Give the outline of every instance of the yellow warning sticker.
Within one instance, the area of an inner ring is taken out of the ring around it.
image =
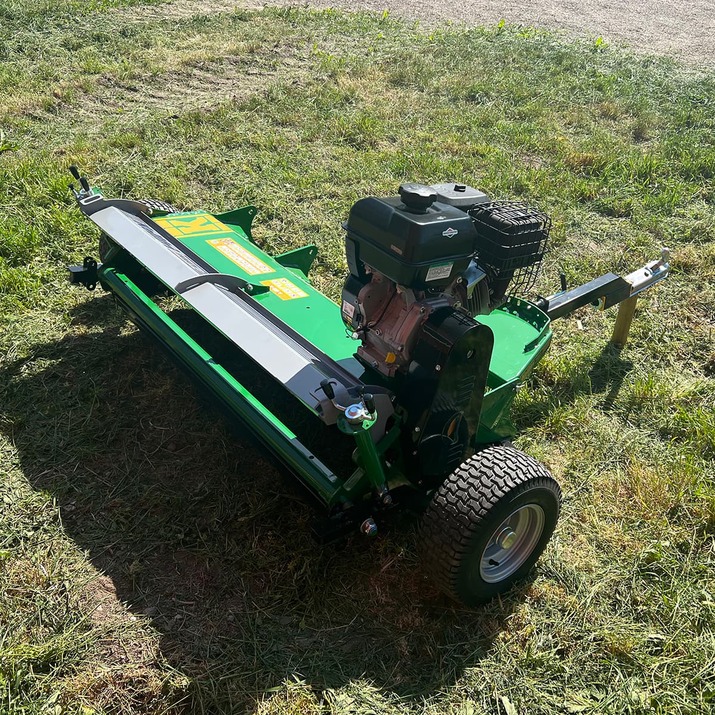
[[[260,282],[264,285],[269,286],[270,290],[282,300],[290,300],[307,297],[309,295],[289,280],[285,278],[280,278]]]
[[[242,246],[229,238],[207,240],[208,245],[209,244],[245,271],[248,275],[257,275],[275,272],[272,268]]]
[[[199,215],[183,215],[164,217],[154,219],[154,222],[158,224],[174,237],[181,238],[229,232],[230,228],[217,219],[207,214],[201,214]]]

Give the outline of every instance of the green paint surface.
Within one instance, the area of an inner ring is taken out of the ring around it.
[[[513,379],[525,376],[540,358],[548,345],[552,335],[548,318],[544,313],[530,303],[511,299],[503,306],[484,316],[476,316],[479,322],[490,327],[494,335],[494,344],[490,366],[489,383],[491,387],[496,387]]]
[[[289,268],[283,266],[252,243],[241,226],[219,223],[210,213],[194,212],[189,214],[172,215],[165,220],[179,227],[174,234],[192,251],[211,265],[219,272],[237,276],[255,284],[261,284],[267,281],[284,281],[283,285],[297,297],[288,298],[288,293],[281,291],[283,298],[273,292],[253,296],[256,301],[263,304],[272,313],[302,335],[323,352],[358,376],[363,373],[363,369],[353,356],[357,348],[357,343],[349,337],[341,317],[339,306],[317,290],[305,279]],[[179,235],[182,219],[188,225],[194,220],[197,234]],[[223,241],[224,251],[219,250],[211,241]],[[164,218],[157,220],[163,228],[167,228]],[[204,227],[208,232],[201,232],[201,219],[205,219]],[[234,253],[235,261],[228,257],[226,251]]]

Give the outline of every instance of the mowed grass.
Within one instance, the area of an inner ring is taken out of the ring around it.
[[[227,2],[0,2],[0,406],[0,713],[117,713],[398,714],[707,713],[715,710],[715,410],[715,78],[662,59],[635,57],[609,47],[516,27],[422,29],[385,16],[297,10],[234,11]],[[642,298],[628,347],[619,354],[606,346],[615,315],[588,310],[555,325],[555,344],[516,404],[517,445],[547,463],[564,488],[564,510],[557,533],[530,582],[481,610],[462,611],[438,594],[420,573],[413,518],[400,519],[370,544],[356,537],[341,548],[315,546],[309,534],[311,508],[243,433],[234,433],[150,341],[133,328],[107,296],[69,288],[63,266],[97,253],[97,233],[78,213],[67,190],[69,163],[77,163],[106,194],[161,198],[183,207],[221,211],[251,202],[260,208],[255,235],[270,252],[313,241],[321,245],[315,284],[335,298],[345,271],[340,223],[359,196],[394,193],[401,181],[462,180],[499,198],[524,198],[551,213],[554,223],[552,247],[538,290],[553,293],[562,270],[572,286],[609,270],[626,272],[658,256],[663,244],[672,250],[673,276]]]

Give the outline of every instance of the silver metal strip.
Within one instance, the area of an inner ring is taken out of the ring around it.
[[[670,252],[668,248],[661,248],[661,258],[650,262],[643,267],[625,276],[625,280],[631,284],[631,298],[648,289],[668,276],[670,271]]]
[[[323,379],[336,377],[328,364],[324,365],[320,358],[298,343],[267,318],[255,311],[222,287],[208,282],[182,292],[181,297],[205,319],[278,380],[297,398],[315,413],[322,417],[318,401],[314,395]],[[112,206],[90,215],[90,219],[161,281],[170,287],[200,275],[204,275],[206,271],[168,241],[157,231],[140,219]]]

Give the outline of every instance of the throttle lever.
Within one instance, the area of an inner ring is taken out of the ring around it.
[[[335,397],[335,392],[332,384],[329,379],[325,379],[320,382],[320,386],[327,398],[332,401]]]
[[[69,170],[71,174],[75,180],[79,181],[81,187],[84,193],[90,193],[91,189],[88,181],[86,177],[81,176],[80,172],[77,166],[73,164],[69,166]],[[70,187],[74,194],[76,193],[72,184]]]

